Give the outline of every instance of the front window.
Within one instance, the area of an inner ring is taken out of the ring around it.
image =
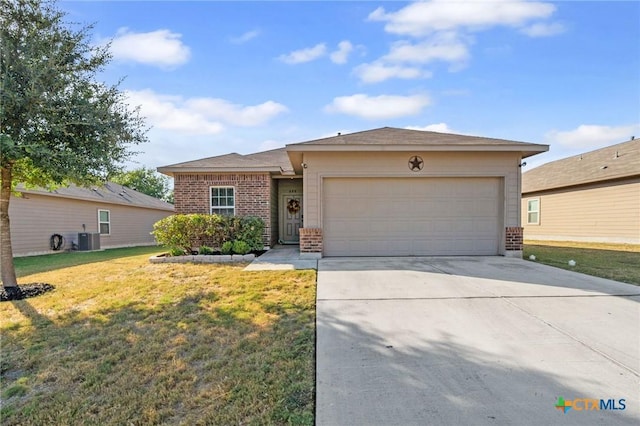
[[[230,216],[235,216],[235,194],[234,187],[211,187],[211,214],[216,214]]]
[[[110,211],[108,210],[98,210],[98,223],[99,233],[102,235],[110,235]]]
[[[527,207],[527,220],[528,224],[539,224],[540,214],[540,204],[539,199],[532,199],[528,200]]]

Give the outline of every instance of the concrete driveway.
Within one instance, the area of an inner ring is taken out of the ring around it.
[[[316,420],[318,425],[465,425],[640,424],[640,288],[520,260],[497,257],[429,257],[425,258],[328,258],[319,261],[317,304],[317,405]],[[619,399],[624,399],[625,410],[592,410],[594,402],[574,401],[583,398],[605,400],[605,408],[623,408]],[[574,408],[564,412],[555,408],[559,396],[575,404]]]

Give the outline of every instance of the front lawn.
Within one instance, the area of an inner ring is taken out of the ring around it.
[[[175,264],[149,264],[145,255],[120,258],[31,275],[19,282],[47,282],[57,286],[54,291],[41,296],[20,301],[0,303],[2,357],[0,361],[2,425],[83,424],[118,425],[129,424],[314,424],[315,271],[242,272],[242,266]]]
[[[80,265],[125,257],[145,254],[149,255],[161,253],[166,251],[163,247],[155,246],[141,246],[139,247],[133,247],[103,250],[99,251],[75,251],[36,256],[31,256],[14,258],[14,262],[16,273],[18,277],[59,269],[66,267]],[[23,281],[19,279],[19,283]]]
[[[549,243],[538,244],[526,243],[524,247],[524,258],[528,260],[531,255],[535,255],[537,262],[565,269],[636,285],[640,285],[640,253],[637,246],[627,245],[592,245],[577,243],[555,243],[556,245]],[[574,260],[577,264],[573,267],[568,265],[569,260]]]

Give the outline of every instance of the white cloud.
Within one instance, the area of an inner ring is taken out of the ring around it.
[[[523,28],[522,27],[521,32],[531,37],[547,37],[557,35],[563,33],[565,30],[565,26],[561,23],[557,22],[547,23],[539,22]]]
[[[623,142],[629,140],[632,135],[636,135],[640,133],[640,124],[635,124],[631,125],[616,126],[596,125],[581,125],[572,130],[564,131],[552,130],[545,135],[545,139],[546,143],[557,143],[565,147],[572,148],[588,149]]]
[[[387,67],[391,64],[427,64],[435,62],[444,62],[449,64],[449,71],[458,71],[466,66],[471,57],[470,48],[474,41],[473,32],[491,29],[498,26],[513,28],[531,37],[538,37],[556,35],[564,31],[564,26],[557,22],[544,22],[556,12],[556,5],[542,1],[512,0],[467,0],[463,1],[447,0],[431,0],[412,3],[392,12],[387,12],[383,7],[379,7],[369,14],[368,21],[385,22],[385,32],[417,38],[416,41],[402,40],[393,44],[387,54],[378,59],[373,63],[383,63]],[[407,70],[390,74],[389,78],[407,76]]]
[[[260,33],[261,32],[257,29],[249,31],[248,31],[237,37],[233,37],[229,40],[235,44],[242,44],[247,42],[257,37]]]
[[[224,99],[208,98],[193,98],[185,101],[183,106],[196,113],[201,114],[207,118],[220,120],[233,125],[244,127],[249,127],[261,125],[278,115],[288,110],[284,105],[272,101],[268,101],[258,105],[250,106],[245,106],[234,104]]]
[[[326,54],[326,46],[324,43],[320,43],[312,47],[298,50],[282,55],[278,58],[283,62],[290,64],[296,64],[308,62],[318,59]]]
[[[408,67],[397,65],[388,65],[381,61],[376,62],[361,64],[354,69],[354,73],[363,83],[378,83],[393,78],[407,79],[428,78],[432,76],[432,72],[421,70],[420,68],[412,67]]]
[[[384,8],[379,7],[369,15],[368,20],[386,22],[385,30],[390,33],[420,37],[439,31],[455,30],[459,29],[476,30],[489,28],[495,26],[504,26],[519,27],[534,19],[544,19],[549,17],[555,12],[556,7],[549,3],[518,0],[500,0],[486,1],[482,0],[457,2],[447,0],[431,0],[433,1],[413,3],[395,12],[386,12]]]
[[[126,28],[120,28],[111,43],[111,49],[114,59],[119,60],[137,62],[149,65],[157,66],[163,68],[171,68],[186,63],[190,58],[190,49],[181,40],[182,35],[165,29],[142,33],[135,33]]]
[[[158,94],[150,90],[143,90],[141,91],[127,91],[126,94],[129,104],[133,106],[140,106],[142,115],[147,118],[148,122],[154,127],[169,130],[191,134],[215,134],[221,132],[224,128],[222,124],[214,120],[209,120],[201,114],[191,111],[183,106],[182,97]]]
[[[463,63],[467,61],[469,57],[469,52],[466,44],[461,41],[454,33],[441,33],[436,36],[415,44],[405,41],[400,41],[393,44],[388,54],[383,57],[383,60],[391,62],[404,62],[425,64],[435,61],[441,61],[453,63]]]
[[[465,66],[470,56],[467,46],[458,35],[452,32],[443,32],[434,35],[423,41],[415,43],[407,41],[399,41],[392,44],[389,53],[374,62],[360,65],[354,69],[354,73],[365,83],[376,83],[393,78],[409,79],[424,78],[430,78],[432,73],[419,67],[402,65],[403,63],[414,64],[426,64],[438,61],[450,63],[450,71],[459,70]],[[467,37],[467,43],[471,41]]]
[[[435,123],[430,125],[422,126],[407,126],[406,129],[424,131],[429,131],[443,133],[457,133],[452,130],[446,123]]]
[[[330,57],[331,61],[337,64],[343,64],[347,62],[349,54],[353,51],[354,47],[349,41],[345,40],[338,43],[338,49],[331,53]]]
[[[371,96],[364,94],[354,94],[356,95],[338,97],[334,98],[331,104],[325,107],[325,112],[346,114],[368,119],[387,119],[419,114],[424,107],[430,104],[428,96],[422,95],[405,96],[389,95]]]
[[[130,106],[141,106],[141,114],[146,117],[151,125],[157,128],[189,134],[215,134],[223,131],[226,124],[242,127],[256,126],[264,123],[287,110],[285,106],[272,101],[268,101],[254,106],[246,106],[238,105],[222,99],[210,98],[199,98],[185,99],[179,96],[159,94],[151,90],[142,90],[126,92]]]

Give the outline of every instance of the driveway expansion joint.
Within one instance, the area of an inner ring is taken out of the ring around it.
[[[498,299],[533,299],[556,298],[586,298],[609,297],[636,297],[640,296],[640,292],[636,294],[597,294],[575,295],[536,295],[514,296],[502,296],[498,295],[494,296],[463,296],[441,297],[403,297],[381,298],[317,298],[317,302],[328,301],[395,301],[418,300],[454,300],[458,299],[462,300],[481,299],[493,300]]]
[[[556,331],[564,335],[593,352],[599,355],[636,376],[640,378],[640,372],[608,355],[604,352],[590,345],[581,339],[553,324],[530,312],[518,305],[508,300],[510,298],[504,298],[506,302],[512,306]],[[607,294],[602,296],[608,296]]]

